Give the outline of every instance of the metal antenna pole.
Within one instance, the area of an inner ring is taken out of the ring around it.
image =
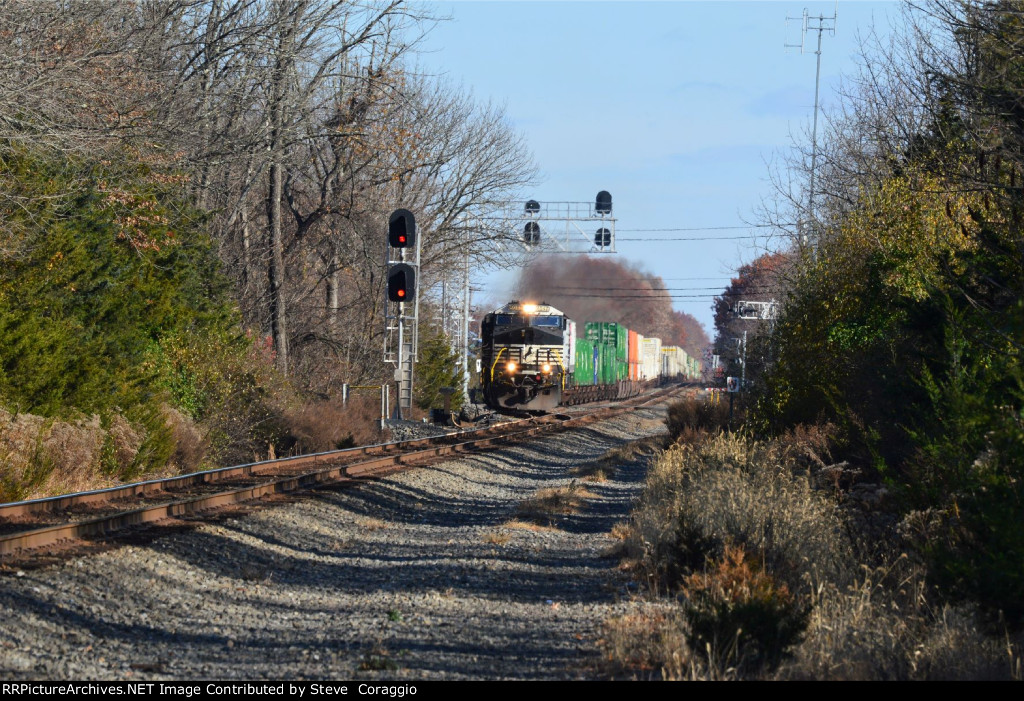
[[[816,70],[814,108],[813,114],[811,168],[809,182],[809,197],[807,223],[813,223],[817,151],[817,130],[819,106],[820,74],[822,48],[822,34],[827,31],[834,37],[837,17],[838,0],[836,0],[835,8],[832,16],[828,17],[821,15],[814,17],[810,17],[805,7],[802,18],[801,43],[797,45],[786,44],[790,49],[798,46],[803,54],[805,47],[805,38],[807,31],[817,31]],[[801,227],[801,235],[802,243],[806,245],[808,241],[805,227]],[[787,17],[787,22],[792,19],[798,19]]]
[[[808,216],[809,220],[814,221],[814,201],[817,149],[817,131],[819,104],[820,74],[821,60],[821,48],[823,29],[822,25],[823,17],[819,17],[816,57],[816,72],[812,135],[812,156],[809,189],[809,203]]]

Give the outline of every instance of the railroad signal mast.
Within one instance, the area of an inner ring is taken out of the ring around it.
[[[391,214],[388,224],[388,233],[385,249],[385,262],[387,270],[387,288],[385,304],[385,321],[384,362],[395,365],[395,380],[398,386],[398,399],[396,410],[398,418],[409,415],[412,407],[414,364],[418,359],[418,318],[419,298],[415,291],[420,265],[421,241],[417,234],[414,214],[405,209],[398,209]]]
[[[733,312],[737,318],[745,320],[765,320],[772,321],[777,318],[778,304],[774,299],[770,301],[745,301],[741,300],[736,302],[733,307]]]
[[[769,301],[751,301],[739,300],[732,306],[732,312],[737,319],[747,320],[767,321],[772,325],[778,315],[778,303],[773,299]],[[747,331],[744,329],[742,338],[734,338],[739,356],[742,371],[737,390],[730,389],[729,392],[742,390],[746,387],[746,373]]]

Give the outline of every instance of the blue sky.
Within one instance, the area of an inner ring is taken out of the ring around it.
[[[800,41],[800,22],[785,22],[808,9],[811,15],[833,15],[836,2],[714,2],[482,1],[440,2],[420,0],[435,12],[452,18],[433,29],[422,46],[419,65],[430,72],[444,74],[479,98],[503,104],[512,125],[523,133],[540,168],[542,181],[530,196],[540,201],[591,201],[600,189],[612,193],[617,224],[618,255],[665,279],[668,288],[723,288],[735,269],[782,242],[724,238],[756,234],[756,230],[646,231],[656,229],[740,226],[755,220],[758,204],[771,194],[767,163],[790,147],[791,135],[810,128],[814,99],[816,33],[807,33],[808,52],[783,47]],[[843,74],[852,75],[857,67],[858,39],[874,26],[887,33],[902,11],[895,2],[839,2],[835,35],[823,38],[821,100],[827,108]],[[710,289],[679,289],[673,306],[696,316],[713,336]],[[488,276],[481,299],[504,300],[511,275]],[[670,240],[684,237],[716,237],[717,241]],[[630,238],[657,238],[661,241],[634,241]]]

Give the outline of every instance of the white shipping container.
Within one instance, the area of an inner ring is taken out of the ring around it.
[[[567,325],[563,337],[563,363],[565,364],[566,382],[572,377],[575,369],[575,357],[576,329],[576,322],[566,318]]]
[[[681,361],[685,351],[678,347],[674,346],[662,346],[661,350],[662,370],[662,376],[669,379],[675,378],[680,375],[684,374],[685,370]]]
[[[641,380],[652,380],[657,379],[661,372],[661,338],[651,337],[649,338],[644,338],[641,347],[641,357],[640,374]]]

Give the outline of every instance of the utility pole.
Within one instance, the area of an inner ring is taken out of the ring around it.
[[[813,224],[814,218],[814,206],[817,148],[817,129],[819,105],[820,72],[823,34],[827,32],[834,37],[837,17],[838,0],[836,0],[835,8],[831,16],[820,15],[816,17],[810,16],[806,7],[801,18],[792,18],[787,16],[787,22],[798,19],[802,21],[800,44],[785,44],[785,48],[799,48],[804,55],[806,46],[806,36],[809,31],[817,31],[816,66],[815,91],[812,133],[812,153],[809,186],[808,216],[802,227],[801,236],[802,244],[806,245],[808,241],[806,229],[809,224]]]

